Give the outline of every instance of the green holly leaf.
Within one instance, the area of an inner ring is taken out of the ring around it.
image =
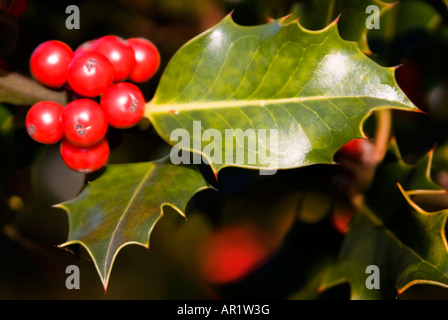
[[[339,35],[336,21],[319,31],[308,31],[296,22],[287,22],[281,19],[265,25],[248,27],[236,25],[229,15],[222,22],[189,42],[174,55],[164,72],[154,97],[146,106],[145,116],[150,119],[158,133],[165,141],[181,149],[200,154],[211,166],[215,172],[226,166],[236,166],[257,169],[287,169],[319,163],[332,163],[334,153],[347,142],[356,138],[364,137],[362,126],[364,121],[373,111],[383,108],[391,108],[414,111],[418,110],[395,83],[394,68],[381,67],[363,54],[355,43],[343,40]]]
[[[414,165],[405,164],[394,146],[378,169],[375,180],[367,194],[365,202],[352,220],[337,262],[326,276],[321,288],[322,290],[344,282],[350,283],[352,299],[393,299],[412,285],[425,283],[448,287],[448,253],[446,239],[444,232],[448,211],[426,212],[412,200],[412,196],[421,192],[430,193],[446,192],[429,177],[432,157],[432,151]],[[371,283],[370,272],[367,268],[372,265],[377,266],[379,272],[378,287],[371,288],[366,282]]]
[[[162,215],[166,206],[172,207],[183,216],[188,202],[193,195],[209,186],[198,170],[193,166],[172,165],[167,158],[160,161],[130,164],[109,165],[104,173],[98,178],[86,186],[78,196],[71,200],[56,206],[67,210],[69,221],[69,233],[67,241],[60,246],[66,246],[76,243],[83,245],[91,256],[106,290],[109,278],[113,263],[119,251],[126,245],[135,244],[149,248],[149,237],[153,228]]]

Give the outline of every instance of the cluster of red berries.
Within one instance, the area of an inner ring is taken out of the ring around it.
[[[153,43],[142,38],[123,39],[112,34],[82,44],[74,51],[65,43],[55,40],[46,41],[38,46],[33,52],[30,59],[30,70],[35,79],[50,88],[59,89],[63,88],[75,94],[76,98],[65,106],[49,101],[41,101],[32,106],[27,114],[25,123],[27,132],[35,141],[45,144],[52,144],[60,142],[60,153],[65,164],[73,170],[84,173],[94,172],[103,167],[109,158],[109,147],[106,136],[108,126],[121,129],[132,127],[140,121],[144,114],[145,100],[141,91],[134,83],[144,82],[153,77],[160,65],[160,55]]]

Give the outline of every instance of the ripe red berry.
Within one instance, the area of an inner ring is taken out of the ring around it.
[[[84,147],[93,145],[100,141],[105,135],[107,131],[107,123],[106,118],[98,103],[89,99],[79,99],[71,102],[65,107],[62,116],[62,127],[65,137],[73,144]]]
[[[200,269],[206,281],[212,283],[219,283],[223,284],[240,280],[256,269],[261,266],[268,256],[271,249],[266,245],[264,232],[255,226],[249,225],[242,225],[240,226],[229,226],[212,234],[199,248],[198,253],[201,257],[200,264]]]
[[[161,58],[158,50],[156,46],[150,41],[146,39],[142,38],[131,38],[127,40],[129,44],[130,44],[134,51],[136,62],[134,69],[130,75],[128,79],[134,82],[144,82],[150,79],[157,71],[160,65]]]
[[[364,148],[364,143],[368,143],[368,141],[364,139],[355,139],[350,141],[338,150],[336,156],[338,157],[342,157],[354,160],[360,160],[362,156]]]
[[[74,56],[75,56],[81,53],[85,53],[87,51],[91,50],[92,44],[93,44],[95,40],[90,40],[83,43],[76,48],[74,52]]]
[[[139,88],[133,84],[125,82],[120,82],[108,88],[101,98],[101,106],[108,122],[112,127],[119,128],[128,128],[137,124],[143,117],[145,105],[145,100],[143,95]]]
[[[62,159],[67,166],[68,167],[73,170],[82,173],[90,173],[96,171],[100,169],[107,163],[109,156],[110,151],[108,142],[106,138],[101,140],[101,141],[94,145],[89,147],[80,147],[73,144],[69,141],[65,139],[62,142],[60,146],[60,152]]]
[[[60,41],[54,40],[49,40],[39,45],[33,52],[30,59],[30,70],[34,78],[41,83],[52,88],[60,88],[67,80],[67,69],[73,56],[73,51],[68,45]]]
[[[102,54],[107,57],[113,66],[114,72],[114,82],[118,82],[126,80],[134,68],[135,64],[135,57],[134,52],[132,48],[126,40],[114,35],[107,35],[109,36],[104,36],[98,39],[92,44],[91,49],[96,51]]]
[[[33,105],[29,110],[26,116],[25,123],[26,130],[31,138],[38,142],[45,144],[51,144],[59,142],[62,138],[63,132],[62,134],[61,115],[64,109],[60,104],[49,101],[42,101]]]
[[[112,65],[104,55],[94,51],[87,51],[74,56],[68,68],[68,82],[71,88],[77,93],[82,96],[89,97],[95,97],[100,95],[112,84],[113,78],[113,69]]]

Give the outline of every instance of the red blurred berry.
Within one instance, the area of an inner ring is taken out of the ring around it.
[[[112,84],[113,78],[113,69],[112,65],[104,55],[94,51],[86,51],[86,52],[75,55],[68,68],[68,82],[71,88],[77,93],[82,96],[89,97],[95,97],[100,95]]]
[[[114,82],[118,82],[126,80],[131,73],[134,68],[135,64],[135,57],[133,49],[127,41],[117,36],[112,35],[108,35],[102,37],[98,39],[92,44],[91,49],[100,53],[107,57],[113,66],[114,72]]]
[[[85,174],[94,172],[100,169],[105,166],[108,160],[110,151],[108,143],[106,138],[101,140],[101,141],[94,145],[89,147],[80,147],[73,144],[69,141],[65,139],[61,142],[60,148],[60,152],[62,159],[67,166],[68,167],[73,170]]]
[[[119,128],[128,128],[137,124],[143,117],[145,105],[145,100],[143,95],[139,88],[133,84],[124,82],[120,82],[108,88],[101,98],[101,106],[108,122],[112,127]]]
[[[201,246],[200,251],[201,270],[206,281],[213,283],[226,283],[240,280],[259,267],[269,254],[269,250],[263,242],[263,232],[253,225],[247,226],[237,226],[227,227],[215,233]]]
[[[156,46],[150,41],[146,39],[142,38],[131,38],[127,40],[129,44],[130,44],[134,51],[136,63],[134,69],[130,75],[128,79],[134,82],[144,82],[150,79],[157,71],[160,65],[161,58],[158,50]]]
[[[49,40],[39,45],[33,52],[30,59],[30,70],[34,78],[41,83],[52,88],[58,88],[65,84],[68,74],[67,69],[73,56],[73,51],[68,45],[63,42],[55,40]]]
[[[62,116],[62,127],[64,135],[70,142],[76,145],[85,147],[98,143],[106,134],[108,125],[107,124],[106,118],[98,103],[89,99],[79,99],[71,102],[65,107]]]
[[[343,234],[347,233],[347,232],[349,228],[349,224],[356,212],[356,208],[345,206],[347,207],[338,207],[336,208],[332,211],[330,216],[331,222],[333,226],[339,233]]]
[[[367,140],[363,139],[355,139],[350,141],[338,150],[336,156],[350,159],[355,160],[360,160],[363,154],[363,146],[366,141],[367,143]]]
[[[31,138],[38,142],[45,144],[53,144],[59,142],[62,138],[63,132],[62,134],[61,115],[64,108],[60,104],[49,101],[42,101],[33,105],[29,110],[26,116],[25,123],[26,130]]]

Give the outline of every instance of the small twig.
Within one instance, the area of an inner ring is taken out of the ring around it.
[[[1,231],[6,236],[11,240],[19,245],[28,251],[36,253],[40,256],[50,259],[50,254],[43,248],[22,235],[19,232],[16,227],[10,224],[6,225],[5,225]]]
[[[383,159],[387,151],[390,140],[391,129],[392,123],[392,113],[390,109],[384,109],[379,111],[375,114],[376,116],[376,131],[374,139],[374,162],[375,166],[379,164]]]
[[[4,102],[16,105],[30,106],[40,101],[52,101],[64,105],[68,104],[68,94],[64,91],[60,91],[52,90],[42,85],[30,78],[15,72],[10,72],[0,69],[0,103]]]

